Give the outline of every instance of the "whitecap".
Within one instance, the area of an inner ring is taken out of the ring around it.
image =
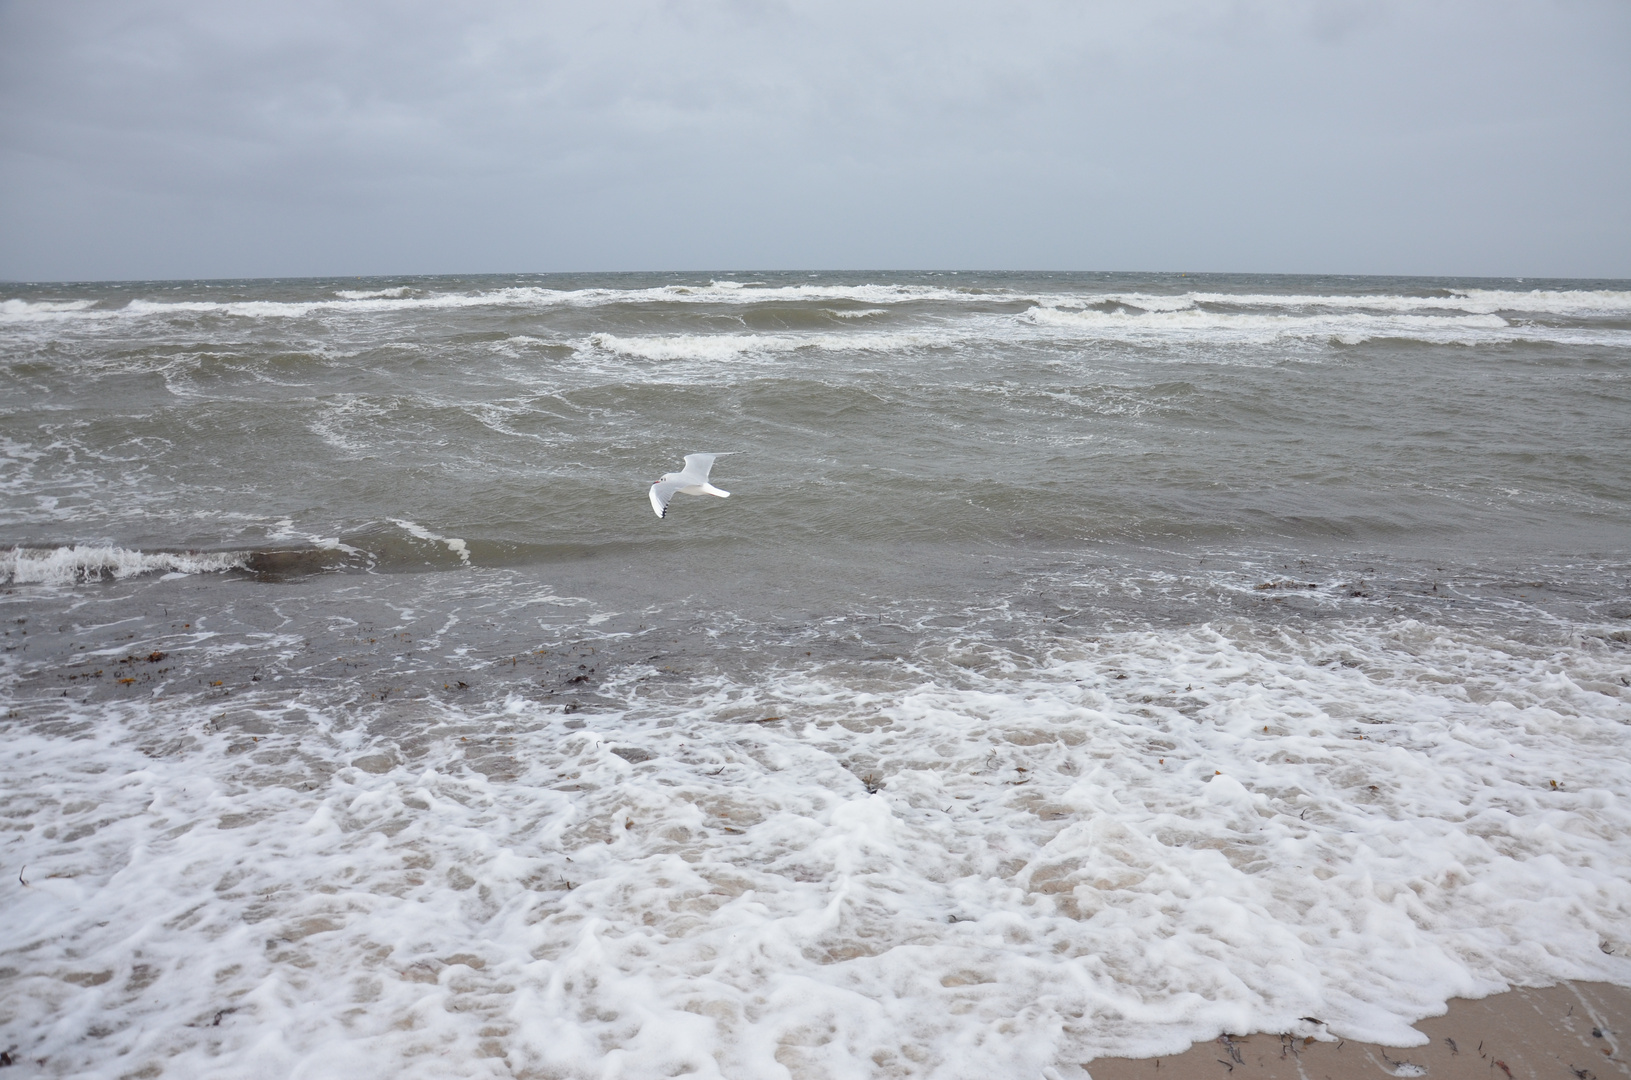
[[[1349,345],[1384,338],[1439,344],[1473,345],[1517,341],[1541,341],[1557,343],[1623,347],[1631,343],[1631,333],[1615,329],[1563,328],[1511,322],[1497,314],[1460,312],[1435,314],[1363,311],[1216,311],[1193,304],[1185,306],[1169,305],[1166,309],[1120,310],[1035,305],[1016,317],[1019,322],[1055,330],[1068,330],[1087,338],[1141,342],[1202,342],[1212,344],[1268,344],[1278,340],[1334,341]]]
[[[469,566],[472,560],[466,540],[460,538],[443,536],[413,522],[405,519],[392,519],[393,523],[416,538],[445,545],[449,551],[458,556],[462,564]]]
[[[335,295],[348,300],[362,300],[386,298],[396,298],[404,296],[410,289],[406,286],[399,286],[391,288],[376,290],[336,290]]]
[[[90,300],[52,301],[47,300],[33,301],[13,298],[0,301],[0,323],[13,322],[17,323],[30,322],[59,321],[67,318],[108,314],[105,312],[90,312],[96,301]]]
[[[244,566],[244,555],[231,552],[203,553],[147,552],[110,546],[71,545],[52,548],[13,547],[9,552],[0,552],[0,582],[20,584],[35,583],[71,583],[104,578],[119,579],[150,573],[198,574],[219,572]]]

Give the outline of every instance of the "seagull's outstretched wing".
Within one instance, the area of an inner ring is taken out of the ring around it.
[[[684,457],[684,474],[694,477],[705,483],[708,479],[716,454],[709,453],[705,454],[691,454]]]
[[[676,492],[685,485],[685,481],[665,480],[652,485],[649,492],[649,496],[652,507],[658,517],[665,517],[668,504]]]

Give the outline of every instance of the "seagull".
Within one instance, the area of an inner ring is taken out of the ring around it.
[[[668,503],[676,492],[691,495],[712,495],[727,499],[731,493],[715,487],[707,482],[716,454],[691,454],[684,457],[684,468],[681,472],[665,474],[649,491],[649,498],[653,509],[659,518],[665,517]]]

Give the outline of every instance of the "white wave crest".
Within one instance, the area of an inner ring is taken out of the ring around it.
[[[1022,294],[894,285],[761,287],[753,283],[720,282],[694,286],[665,286],[641,289],[596,289],[564,290],[533,286],[519,286],[465,293],[454,292],[420,296],[401,295],[408,290],[339,291],[331,298],[296,301],[212,301],[204,300],[164,301],[136,298],[120,309],[88,311],[84,307],[46,312],[35,309],[29,317],[140,318],[195,314],[257,319],[272,318],[301,318],[322,314],[365,314],[478,307],[598,307],[621,304],[662,303],[706,304],[715,303],[743,304],[769,302],[846,301],[876,305],[931,300],[958,300],[968,297],[1023,299]],[[0,309],[0,318],[14,317]],[[9,304],[28,304],[24,301],[5,301]]]
[[[17,584],[40,583],[70,583],[104,578],[121,579],[149,573],[174,573],[189,574],[218,572],[243,566],[243,556],[238,553],[192,553],[146,552],[109,546],[74,546],[47,548],[16,547],[7,552],[0,552],[0,583]]]
[[[1026,302],[1063,311],[1116,303],[1148,312],[1175,312],[1210,306],[1277,309],[1285,312],[1356,311],[1381,314],[1444,313],[1492,315],[1504,312],[1585,318],[1631,316],[1631,291],[1447,289],[1424,295],[1389,293],[1276,294],[1199,291],[1172,293],[1081,290],[1059,292],[892,284],[770,286],[759,283],[723,280],[701,285],[669,285],[635,289],[556,289],[533,285],[411,296],[407,286],[376,290],[338,290],[329,297],[307,300],[158,300],[137,298],[118,309],[94,308],[94,301],[0,301],[0,322],[208,315],[253,319],[362,315],[484,307],[545,308],[593,308],[632,304],[757,304],[840,302],[864,305],[867,310],[828,310],[837,317],[856,318],[881,313],[903,304],[934,303],[965,307]]]
[[[1061,308],[1037,305],[1019,316],[1020,322],[1102,339],[1142,342],[1203,341],[1218,344],[1268,344],[1278,340],[1334,341],[1350,345],[1381,338],[1411,340],[1434,344],[1484,344],[1521,340],[1542,340],[1583,344],[1627,344],[1631,337],[1621,331],[1581,329],[1569,330],[1513,324],[1493,313],[1425,314],[1361,312],[1217,312],[1195,306],[1141,311]]]
[[[1501,312],[1579,316],[1631,315],[1631,291],[1591,290],[1567,291],[1512,291],[1465,289],[1431,295],[1389,294],[1302,294],[1191,292],[1177,294],[1115,293],[1070,298],[1046,297],[1037,300],[1045,306],[1098,303],[1115,303],[1154,312],[1180,311],[1203,305],[1255,308],[1364,310],[1381,313],[1456,312],[1471,314],[1495,314]]]
[[[591,334],[585,343],[594,349],[634,359],[657,361],[726,361],[743,357],[779,355],[803,349],[885,352],[911,348],[945,347],[960,339],[956,334],[936,333],[771,335],[745,334],[657,335],[646,337],[625,337],[604,333]]]
[[[13,298],[0,301],[0,323],[11,322],[32,322],[57,320],[85,313],[94,306],[95,300],[49,301],[31,301]]]
[[[464,565],[470,565],[471,559],[466,540],[460,538],[444,536],[433,532],[411,521],[400,519],[392,519],[393,523],[416,538],[445,545],[453,554],[457,555]]]
[[[392,288],[377,290],[336,290],[335,295],[341,298],[349,300],[361,300],[385,298],[396,298],[404,296],[408,291],[408,286],[400,286]]]
[[[1569,315],[1631,315],[1631,291],[1598,290],[1558,291],[1536,290],[1525,292],[1471,289],[1461,293],[1468,310],[1515,311]]]

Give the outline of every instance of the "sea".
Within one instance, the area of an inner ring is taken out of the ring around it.
[[[1156,274],[720,272],[0,285],[0,1046],[21,1077],[1085,1078],[1099,1056],[1167,1054],[1225,1031],[1419,1044],[1411,1023],[1462,997],[1579,978],[1631,985],[1631,281]],[[659,519],[646,490],[690,453],[718,453],[711,478],[730,498],[678,496]]]

